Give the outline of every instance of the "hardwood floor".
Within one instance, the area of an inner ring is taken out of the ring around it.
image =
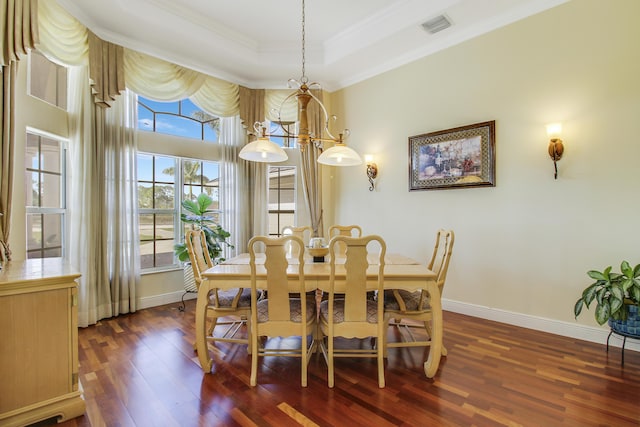
[[[299,359],[269,358],[261,360],[257,388],[249,387],[250,360],[245,347],[220,344],[215,348],[212,374],[203,374],[192,346],[194,339],[194,301],[189,301],[185,313],[177,311],[177,304],[158,307],[102,321],[97,325],[79,330],[80,375],[87,407],[85,415],[59,425],[66,427],[89,426],[314,426],[633,426],[640,426],[640,353],[626,350],[624,368],[620,362],[620,349],[613,347],[607,355],[604,346],[447,312],[445,316],[445,344],[449,353],[442,361],[435,379],[429,381],[422,372],[425,349],[390,349],[386,370],[386,389],[377,388],[376,361],[367,359],[337,359],[336,364],[336,386],[329,390],[326,381],[327,367],[321,355],[312,359],[309,369],[309,384],[307,388],[300,387]]]

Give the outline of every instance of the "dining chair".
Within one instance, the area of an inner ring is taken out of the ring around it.
[[[315,346],[313,339],[309,340],[309,335],[313,336],[316,328],[316,318],[315,301],[305,297],[304,262],[304,243],[299,237],[291,235],[276,238],[257,236],[250,239],[249,246],[251,276],[252,356],[250,383],[254,387],[257,383],[258,358],[268,356],[301,357],[301,386],[307,387],[307,369],[311,354]],[[299,270],[297,282],[290,280],[287,274],[289,264],[286,248],[288,244],[295,245],[296,259]],[[280,337],[299,337],[301,342],[299,347],[284,346],[278,347],[271,338]],[[256,249],[265,250],[264,267],[266,271],[266,280],[257,277],[259,265],[256,261]],[[266,298],[260,299],[259,281],[266,284]]]
[[[243,344],[247,344],[249,353],[251,352],[250,333],[251,290],[247,288],[237,288],[225,290],[214,288],[208,294],[207,316],[213,318],[207,331],[207,340]],[[214,266],[208,250],[205,232],[201,230],[188,230],[185,235],[186,244],[197,288],[199,288],[203,280],[202,272]],[[244,324],[247,328],[247,338],[235,338]],[[224,332],[218,335],[214,335],[214,331],[217,326],[225,327]],[[220,321],[223,317],[228,319]]]
[[[311,226],[285,226],[282,230],[281,235],[293,235],[299,237],[303,242],[303,246],[308,246],[311,237],[313,233],[313,230]],[[293,252],[294,248],[298,248],[295,244],[288,243],[287,247],[289,256],[293,257],[297,257],[298,254]]]
[[[329,227],[328,232],[329,239],[337,236],[362,237],[362,228],[357,225],[349,225],[345,226],[339,225],[333,225]],[[339,243],[339,250],[337,254],[344,256],[346,249],[344,243]]]
[[[329,243],[330,265],[330,277],[328,298],[320,304],[319,327],[324,336],[320,343],[320,347],[328,366],[328,387],[334,387],[334,359],[338,357],[377,357],[379,388],[385,388],[384,367],[384,349],[382,345],[384,331],[383,300],[374,301],[367,298],[367,292],[374,291],[382,292],[384,285],[384,259],[387,246],[381,237],[374,235],[362,237],[335,236]],[[335,347],[335,337],[352,338],[374,338],[371,348],[353,348],[346,346]],[[367,280],[368,253],[374,253],[378,247],[378,265],[371,265],[375,270],[375,279]],[[338,264],[336,259],[339,243],[343,243],[346,247],[344,264]]]
[[[411,347],[430,346],[432,312],[429,302],[430,298],[426,290],[412,292],[398,289],[390,290],[384,290],[384,312],[385,332],[390,326],[396,328],[399,341],[389,342],[385,333],[385,356],[388,348],[399,347]],[[436,280],[441,296],[443,291],[455,237],[453,231],[441,229],[437,231],[434,249],[428,265],[429,269],[436,273]],[[427,335],[427,340],[418,340],[412,331],[413,328],[424,329]],[[442,356],[447,356],[447,350],[443,345],[442,350]],[[403,322],[403,320],[412,320],[412,323]]]

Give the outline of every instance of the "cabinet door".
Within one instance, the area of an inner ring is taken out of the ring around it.
[[[0,342],[0,413],[63,395],[72,391],[72,364],[73,356],[78,356],[72,352],[73,339],[72,332],[72,307],[71,288],[61,288],[0,297],[0,328],[3,337]]]

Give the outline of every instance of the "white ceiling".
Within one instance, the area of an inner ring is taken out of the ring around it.
[[[59,4],[102,39],[211,75],[252,88],[284,88],[288,79],[302,77],[302,0],[57,0]],[[310,81],[317,81],[330,91],[342,88],[560,4],[569,0],[306,0],[306,73]],[[453,22],[452,26],[434,35],[425,31],[420,24],[443,13]]]

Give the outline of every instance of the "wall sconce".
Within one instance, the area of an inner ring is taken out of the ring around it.
[[[374,191],[374,180],[377,176],[378,170],[376,163],[373,162],[373,155],[365,154],[365,160],[367,167],[366,171],[368,179],[370,184],[369,191]]]
[[[554,167],[555,171],[554,175],[554,179],[557,179],[557,161],[561,159],[564,151],[563,141],[559,137],[562,130],[562,125],[559,123],[557,123],[546,125],[548,135],[550,139],[548,147],[548,152],[554,163]]]

